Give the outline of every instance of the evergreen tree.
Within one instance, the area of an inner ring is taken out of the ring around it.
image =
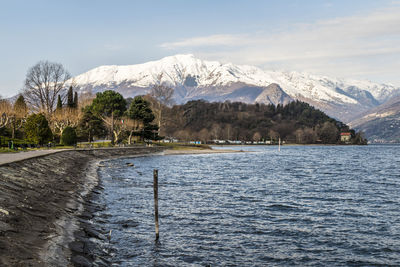
[[[71,85],[70,87],[67,94],[67,105],[69,108],[73,108],[74,106],[73,91],[73,89]]]
[[[150,103],[140,96],[136,96],[133,100],[128,109],[127,114],[130,119],[138,120],[142,121],[145,125],[151,123],[155,118],[155,116],[152,111],[150,107]]]
[[[123,115],[126,110],[126,102],[122,95],[112,90],[107,90],[107,91],[96,93],[96,97],[93,101],[92,105],[92,109],[95,114],[102,116],[109,117],[113,116],[117,118]]]
[[[91,106],[93,113],[103,119],[107,117],[111,119],[111,125],[110,132],[112,136],[114,132],[115,119],[122,116],[126,110],[126,102],[122,95],[112,90],[107,90],[107,91],[96,93],[96,97],[93,101]],[[111,138],[111,143],[114,144],[114,138]]]
[[[23,95],[20,95],[17,99],[15,103],[14,104],[14,109],[19,115],[26,114],[28,110],[27,103],[26,105],[25,99]]]
[[[62,144],[70,146],[76,144],[77,142],[77,137],[76,132],[74,128],[68,126],[63,130],[61,138],[61,142]]]
[[[158,130],[158,126],[151,123],[154,121],[155,117],[151,108],[150,107],[150,103],[141,96],[136,96],[131,103],[128,110],[127,110],[126,114],[130,119],[135,120],[141,121],[143,124],[143,131],[141,132],[142,138],[157,139],[158,135],[156,136],[154,132]]]
[[[24,120],[28,114],[28,108],[23,95],[20,95],[17,99],[14,104],[13,109],[14,114],[10,118],[11,133],[11,137],[14,138],[17,133],[18,130],[23,127],[24,121]]]
[[[52,133],[47,120],[45,116],[43,114],[39,113],[40,114],[33,114],[28,117],[25,125],[25,129],[26,139],[31,142],[42,145],[52,139]]]
[[[77,129],[77,133],[79,138],[83,140],[86,140],[90,142],[93,141],[93,137],[95,136],[99,137],[106,136],[107,134],[107,130],[101,118],[93,113],[93,112],[90,106],[86,106],[83,110],[83,115],[79,122]]]
[[[78,94],[76,91],[74,94],[74,99],[73,104],[74,102],[74,108],[77,108],[78,106]]]
[[[62,108],[62,103],[60,95],[58,95],[57,106],[56,105],[56,110],[61,110]]]

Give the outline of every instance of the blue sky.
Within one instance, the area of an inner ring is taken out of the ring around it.
[[[203,59],[254,65],[267,69],[279,69],[303,71],[347,78],[368,79],[380,82],[387,82],[400,86],[400,1],[364,1],[283,0],[279,1],[237,0],[192,1],[188,0],[138,1],[72,1],[16,0],[0,1],[0,94],[4,97],[16,94],[22,87],[27,70],[41,59],[62,63],[74,76],[100,65],[118,65],[137,64],[175,54],[190,53]]]

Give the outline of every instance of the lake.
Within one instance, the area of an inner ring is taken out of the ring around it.
[[[106,208],[96,213],[93,223],[107,231],[112,230],[110,243],[99,244],[110,254],[110,261],[116,266],[285,266],[293,265],[306,266],[343,266],[400,265],[400,145],[371,145],[367,146],[283,146],[279,153],[276,146],[233,147],[251,152],[224,154],[153,156],[105,161],[98,172],[104,190],[97,201]],[[154,242],[153,168],[159,170],[160,243]],[[135,167],[128,167],[126,163],[134,163]]]

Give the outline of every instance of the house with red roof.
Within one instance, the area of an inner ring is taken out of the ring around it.
[[[347,143],[350,142],[351,138],[351,133],[349,132],[343,132],[340,134],[340,138],[341,142]]]

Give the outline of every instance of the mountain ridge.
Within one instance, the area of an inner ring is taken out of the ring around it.
[[[349,125],[360,130],[364,132],[369,139],[373,142],[377,142],[378,143],[383,142],[400,143],[400,95],[392,98],[383,104],[376,107],[364,113],[358,118],[355,120],[350,122]]]
[[[287,96],[279,101],[288,101],[288,98],[307,102],[324,111],[329,115],[345,122],[353,120],[359,115],[385,102],[396,94],[400,94],[400,88],[387,84],[374,83],[369,81],[346,80],[293,71],[289,72],[270,71],[247,65],[235,65],[231,63],[224,64],[216,61],[207,61],[196,58],[191,54],[165,57],[159,60],[133,65],[117,66],[119,65],[102,66],[95,68],[75,77],[74,82],[81,91],[91,91],[96,92],[108,89],[116,90],[126,97],[148,93],[152,86],[156,84],[162,84],[175,88],[175,93],[174,97],[177,103],[184,103],[190,100],[203,99],[210,101],[241,101],[247,103],[284,104],[271,99],[277,96],[268,95],[267,87],[272,84],[277,84]]]

